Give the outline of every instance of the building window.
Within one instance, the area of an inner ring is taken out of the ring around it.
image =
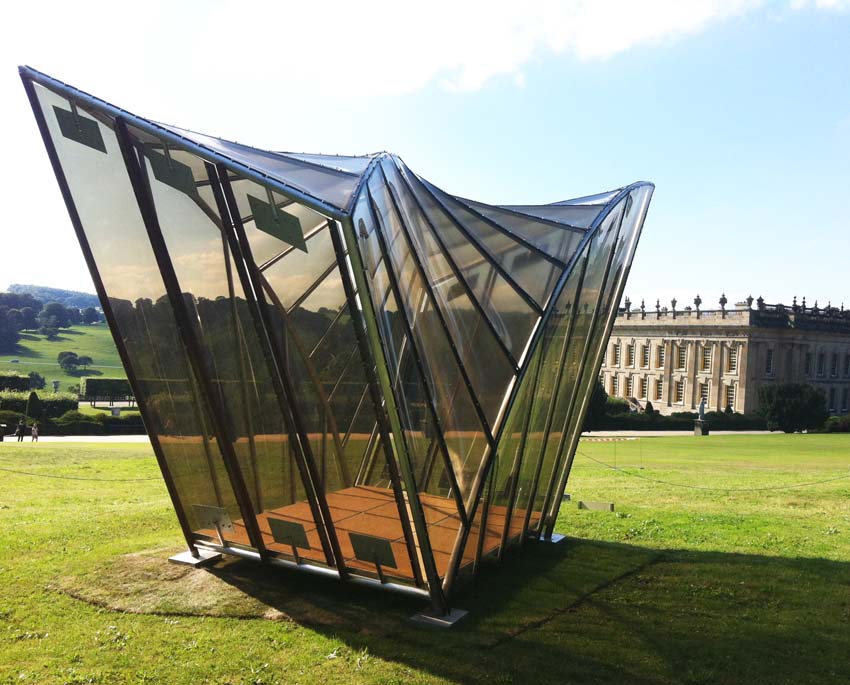
[[[641,377],[639,382],[640,394],[640,399],[647,399],[648,395],[648,381],[646,377]]]
[[[702,349],[702,371],[710,371],[711,365],[711,347],[706,345]]]
[[[765,373],[769,375],[774,374],[774,350],[769,348],[766,352],[766,358]]]
[[[619,342],[612,345],[612,366],[618,367],[620,365],[621,355],[621,347]]]
[[[611,396],[619,396],[619,378],[616,374],[611,377]]]
[[[634,396],[634,380],[632,376],[628,376],[626,380],[626,397],[630,398]]]
[[[635,345],[630,343],[627,347],[627,367],[635,367]]]
[[[649,345],[643,345],[641,351],[641,366],[644,368],[648,368],[650,365],[650,349]]]
[[[812,372],[812,353],[808,351],[805,355],[804,371],[806,376],[811,376]]]
[[[675,384],[675,402],[678,404],[684,404],[685,388],[685,380],[678,380]]]
[[[709,383],[701,383],[699,387],[700,395],[701,400],[705,400],[706,404],[709,402]]]
[[[830,412],[835,412],[835,404],[836,392],[834,387],[829,389],[829,397],[828,408]]]
[[[685,369],[687,360],[687,349],[685,345],[679,345],[677,349],[678,356],[677,357],[677,369]]]
[[[730,347],[728,351],[727,364],[727,372],[733,373],[737,372],[738,362],[738,347]]]
[[[726,408],[734,409],[735,397],[735,386],[731,384],[726,386],[725,391]]]
[[[838,376],[839,360],[839,356],[837,352],[834,352],[832,356],[831,365],[831,376],[836,377]]]
[[[817,375],[822,378],[825,374],[825,354],[822,352],[818,354],[817,363]]]
[[[655,399],[659,401],[662,399],[663,391],[663,380],[659,379],[655,381]]]
[[[844,359],[844,377],[850,377],[850,353],[846,353]]]
[[[656,366],[658,368],[663,368],[665,364],[665,349],[664,345],[660,345],[657,347]]]
[[[842,394],[842,411],[847,413],[849,407],[848,406],[850,403],[850,389],[844,387]]]

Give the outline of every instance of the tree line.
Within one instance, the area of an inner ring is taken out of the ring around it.
[[[103,318],[101,313],[93,307],[80,308],[73,306],[66,306],[58,302],[50,302],[44,303],[28,293],[7,293],[0,293],[0,352],[13,353],[22,333],[26,331],[34,331],[46,336],[50,340],[56,339],[60,329],[82,324],[92,324],[100,322]]]

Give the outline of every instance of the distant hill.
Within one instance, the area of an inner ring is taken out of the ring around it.
[[[7,292],[21,294],[27,293],[46,304],[49,302],[58,302],[67,307],[73,306],[82,309],[89,307],[94,307],[100,309],[100,303],[97,295],[83,292],[33,285],[13,284],[8,287]]]

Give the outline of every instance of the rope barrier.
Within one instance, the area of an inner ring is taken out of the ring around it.
[[[850,473],[840,476],[822,480],[781,486],[773,486],[749,488],[719,487],[700,486],[673,482],[661,479],[652,478],[641,474],[629,472],[622,468],[609,464],[577,450],[577,454],[601,465],[625,475],[668,486],[697,490],[721,492],[755,492],[774,491],[813,486],[850,478]]]
[[[159,477],[122,479],[113,479],[57,475],[59,474],[47,474],[30,472],[11,469],[0,467],[0,471],[21,475],[69,480],[104,482],[138,482],[160,480],[162,479]]]

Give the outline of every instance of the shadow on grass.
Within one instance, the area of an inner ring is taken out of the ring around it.
[[[661,550],[572,539],[558,546],[538,544],[518,555],[510,555],[500,567],[485,566],[480,577],[459,592],[453,604],[471,613],[451,630],[424,629],[411,624],[408,617],[424,607],[421,603],[242,561],[226,563],[208,572],[304,626],[344,641],[352,649],[460,682],[564,683],[569,682],[833,682],[850,680],[850,564],[818,559],[794,559],[748,555]]]
[[[91,368],[85,369],[81,369],[77,368],[79,369],[66,370],[67,375],[75,377],[102,376],[103,372],[99,370]]]

